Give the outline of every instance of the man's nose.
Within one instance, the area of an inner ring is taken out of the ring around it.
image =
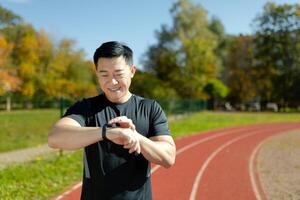
[[[111,79],[112,84],[115,84],[113,85],[118,84],[118,82],[114,77]]]

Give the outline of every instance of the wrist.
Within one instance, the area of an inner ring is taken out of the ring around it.
[[[107,135],[106,137],[108,124],[104,124],[102,127],[102,131],[101,136],[102,136],[102,140],[108,140]]]
[[[102,132],[102,136],[103,140],[111,140],[115,138],[111,138],[112,133],[116,133],[116,130],[117,132],[119,128],[119,124],[117,123],[115,124],[104,124],[103,127]]]
[[[144,138],[144,136],[136,131],[137,130],[133,130],[136,135],[137,138],[139,142],[142,142]]]

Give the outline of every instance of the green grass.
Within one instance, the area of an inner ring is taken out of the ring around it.
[[[1,171],[0,172],[0,195],[1,199],[48,199],[61,193],[77,181],[81,181],[82,169],[82,163],[81,152],[78,152],[70,154],[65,154],[62,156],[53,156],[50,158],[46,158],[40,157],[33,162],[25,163],[21,165],[12,166]],[[170,127],[173,136],[176,137],[210,129],[240,125],[245,124],[266,123],[275,122],[300,121],[300,114],[261,113],[226,113],[202,112],[191,115],[180,120],[171,122]],[[35,119],[37,126],[42,126],[38,123],[45,124],[44,121],[47,121],[49,127],[42,129],[46,132],[41,131],[35,132],[39,129],[30,127],[33,135],[41,135],[40,143],[46,143],[46,134],[51,123],[58,118],[56,110],[41,110],[39,111],[30,111],[34,114],[26,113],[33,119]],[[23,126],[17,123],[22,123],[25,121],[17,120],[16,126],[20,129],[15,128],[20,135]],[[24,118],[24,111],[19,113],[19,118]],[[16,113],[12,113],[16,119],[17,111]],[[3,120],[3,116],[0,115],[0,119]],[[48,116],[48,118],[42,118],[42,116]],[[35,126],[33,123],[29,126]],[[19,134],[15,133],[16,137]],[[38,139],[35,143],[38,144]]]
[[[41,200],[50,199],[54,195],[66,190],[70,185],[75,183],[80,180],[82,173],[82,151],[76,151],[78,152],[65,154],[62,156],[57,156],[53,155],[49,158],[38,157],[35,161],[27,163],[6,168],[0,172],[0,178],[1,182],[0,187],[0,199],[11,200],[19,200],[28,199]]]
[[[280,122],[300,122],[300,113],[240,113],[218,112],[200,112],[202,113],[197,113],[184,118],[183,120],[175,121],[170,123],[170,129],[172,134],[175,138],[179,136],[188,135],[193,133],[211,129],[249,124],[267,123]]]
[[[0,122],[1,126],[0,133],[0,152],[36,146],[47,142],[47,136],[49,129],[55,121],[59,119],[59,110],[51,110],[48,109],[44,110],[37,110],[4,112],[0,112]],[[240,113],[202,112],[200,113],[191,115],[191,116],[183,119],[178,122],[170,123],[170,129],[175,137],[182,135],[214,128],[245,124],[249,124],[284,121],[296,121],[300,119],[300,114],[282,113]]]
[[[52,109],[54,110],[36,110],[4,112],[0,112],[0,122],[1,126],[0,133],[0,152],[18,149],[35,146],[46,143],[47,141],[47,136],[49,129],[55,121],[59,119],[60,111]]]

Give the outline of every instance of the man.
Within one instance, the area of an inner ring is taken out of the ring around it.
[[[132,50],[124,44],[114,41],[104,43],[95,51],[94,60],[97,75],[101,89],[104,92],[95,97],[84,99],[76,103],[68,109],[64,117],[57,122],[49,132],[48,142],[50,147],[69,150],[84,148],[84,172],[81,199],[92,200],[107,199],[122,200],[147,200],[152,199],[150,176],[150,162],[163,166],[167,168],[171,166],[175,163],[176,148],[168,127],[166,116],[157,102],[153,100],[143,98],[130,93],[129,88],[133,77],[136,71],[132,58]]]

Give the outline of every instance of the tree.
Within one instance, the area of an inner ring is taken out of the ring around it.
[[[228,100],[234,104],[244,104],[255,99],[259,95],[257,92],[257,83],[256,70],[253,66],[253,36],[239,35],[241,36],[236,36],[232,37],[228,54],[226,61],[226,65],[225,76],[226,83],[229,88],[230,92],[228,96]]]
[[[72,100],[85,96],[96,95],[98,92],[96,76],[94,74],[95,69],[93,63],[86,60],[83,50],[79,50],[75,49],[75,41],[68,39],[63,39],[56,43],[52,42],[45,31],[36,31],[32,25],[23,22],[22,18],[10,11],[0,6],[0,95],[6,95],[8,98],[13,97],[17,97],[19,101],[26,101],[25,106],[31,106],[33,102],[44,102],[54,99],[58,99],[62,97]]]
[[[162,26],[160,31],[156,32],[158,43],[150,47],[146,55],[147,58],[145,62],[146,69],[156,75],[158,79],[167,82],[168,87],[173,88],[181,98],[208,99],[210,94],[206,93],[204,89],[206,85],[210,83],[210,81],[216,78],[218,74],[217,58],[215,54],[215,50],[218,44],[217,37],[215,33],[210,29],[206,11],[199,5],[193,5],[189,0],[180,0],[175,3],[171,10],[171,14],[173,18],[173,25],[170,29],[166,26]]]
[[[0,96],[5,95],[6,95],[6,110],[9,111],[11,110],[11,102],[10,93],[18,90],[20,86],[21,82],[19,78],[16,75],[16,71],[8,66],[8,57],[10,53],[12,48],[12,44],[10,44],[6,41],[4,37],[0,35]]]
[[[266,101],[276,101],[282,106],[295,106],[300,103],[300,95],[297,88],[298,88],[297,84],[299,83],[298,78],[300,75],[300,20],[300,4],[291,5],[285,4],[281,5],[277,5],[274,3],[267,3],[264,7],[264,11],[256,19],[254,24],[256,29],[255,38],[255,52],[256,64],[261,80],[266,79],[270,81],[259,83],[261,84],[260,92]]]
[[[210,97],[209,101],[208,102],[209,109],[213,109],[213,110],[217,109],[220,99],[223,99],[228,95],[229,91],[228,87],[223,84],[219,79],[211,79],[205,87],[204,90]]]
[[[151,98],[155,97],[157,99],[177,99],[176,92],[173,88],[169,88],[167,87],[167,83],[159,79],[155,76],[152,74],[148,72],[144,72],[139,70],[138,69],[134,77],[134,80],[131,87],[132,88],[132,92],[140,95],[147,98]]]
[[[137,82],[144,79],[149,80],[149,84],[152,84],[152,89],[159,91],[164,91],[160,94],[169,94],[169,90],[171,91],[181,86],[182,85],[181,74],[182,74],[182,70],[177,62],[177,53],[173,46],[175,36],[170,29],[169,31],[168,26],[162,25],[161,30],[156,32],[156,38],[158,39],[158,43],[151,46],[149,48],[145,55],[144,66],[146,71],[145,73],[139,72],[137,75]],[[157,98],[161,97],[159,94],[159,97],[155,96],[156,92],[150,92],[153,96],[148,96],[153,98]],[[175,91],[174,98],[178,96]],[[152,81],[150,81],[151,77]]]
[[[47,96],[58,99],[62,97],[69,99],[73,99],[82,96],[95,94],[97,93],[96,82],[93,71],[94,69],[92,62],[84,61],[84,55],[82,50],[76,51],[74,49],[75,41],[68,39],[62,39],[57,47],[54,51],[53,57],[51,58],[43,75],[40,79],[41,85],[41,89]]]
[[[225,68],[226,58],[227,60],[229,50],[230,42],[230,36],[228,36],[225,32],[224,26],[223,25],[220,20],[216,17],[213,17],[211,21],[209,23],[209,29],[216,35],[217,41],[217,46],[214,50],[215,55],[216,55],[218,70],[219,70],[218,74],[218,78],[222,80],[223,81],[225,81],[225,72],[226,74]]]
[[[0,29],[6,27],[6,26],[10,26],[18,24],[22,22],[23,21],[21,17],[15,14],[9,10],[4,8],[0,5]]]
[[[13,44],[13,47],[10,56],[10,64],[12,68],[17,71],[17,75],[22,82],[19,92],[21,96],[25,97],[27,101],[27,105],[30,106],[29,102],[33,97],[37,89],[36,86],[39,84],[36,84],[37,78],[37,70],[39,62],[39,45],[37,35],[37,33],[31,25],[23,23],[15,25],[6,27],[1,30],[4,36],[9,42]]]

